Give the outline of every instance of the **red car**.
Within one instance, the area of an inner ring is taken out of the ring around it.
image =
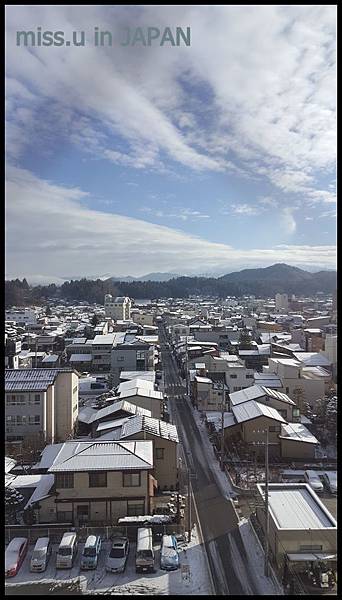
[[[22,564],[27,553],[28,547],[28,538],[13,538],[7,547],[5,554],[5,577],[11,577],[15,576],[18,572]]]

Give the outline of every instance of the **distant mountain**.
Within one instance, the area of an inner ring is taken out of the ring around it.
[[[154,273],[150,273],[139,277],[128,276],[124,277],[112,277],[106,280],[109,281],[115,281],[113,282],[119,281],[123,282],[144,281],[158,281],[156,282],[168,281],[174,278],[180,277],[178,274],[158,272]]]

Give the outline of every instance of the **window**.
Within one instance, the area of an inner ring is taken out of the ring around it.
[[[107,487],[107,472],[92,472],[94,473],[89,473],[89,487]]]
[[[241,390],[241,386],[235,386],[234,389],[234,391],[240,391]]]
[[[286,394],[290,393],[289,392],[289,387],[284,388],[286,389]]]
[[[57,514],[57,521],[63,523],[72,523],[72,511],[58,511]]]
[[[127,501],[127,516],[135,516],[144,515],[145,511],[145,506],[144,501],[138,501],[132,500],[134,501]]]
[[[281,429],[281,427],[279,426],[269,426],[269,432],[273,432],[280,433]]]
[[[164,448],[156,448],[155,451],[155,455],[156,459],[164,459]]]
[[[40,415],[31,415],[27,418],[29,418],[29,424],[32,425],[40,425]]]
[[[122,356],[118,357],[117,358],[117,362],[123,362],[124,361],[124,357]]]
[[[145,351],[137,350],[136,355],[136,359],[139,360],[145,360]]]
[[[123,487],[139,487],[141,484],[141,473],[139,472],[129,472],[125,473],[124,471],[123,476]]]
[[[77,384],[73,389],[73,394],[77,393],[78,389],[78,388]]]
[[[300,416],[300,409],[296,408],[293,408],[293,417],[297,417]]]
[[[246,379],[253,379],[254,377],[254,375],[252,374],[246,374]]]
[[[34,399],[34,403],[36,404],[40,404],[40,400],[41,400],[40,394],[35,394]]]
[[[56,488],[73,488],[74,486],[74,474],[72,473],[57,473],[55,477],[55,482]]]
[[[237,374],[231,374],[230,377],[232,379],[237,379]]]

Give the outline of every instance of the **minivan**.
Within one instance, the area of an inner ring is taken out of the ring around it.
[[[33,551],[30,562],[30,572],[41,572],[45,571],[52,552],[52,548],[49,537],[41,537],[43,538],[38,538]]]
[[[152,532],[152,528],[138,528],[137,533],[136,561],[136,572],[147,571],[154,571],[154,563],[155,557],[153,547]]]
[[[90,535],[87,539],[85,543],[81,558],[81,563],[80,567],[84,570],[89,569],[96,569],[101,548],[101,540],[100,536]]]
[[[75,532],[65,532],[59,546],[57,553],[56,562],[56,568],[72,568],[77,552],[77,537]]]

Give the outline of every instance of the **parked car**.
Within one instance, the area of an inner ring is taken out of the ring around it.
[[[85,543],[81,558],[81,562],[80,566],[81,570],[96,569],[101,548],[101,539],[99,536],[89,535]]]
[[[152,529],[147,527],[148,528],[138,528],[137,535],[136,560],[136,572],[147,571],[154,571],[154,563],[155,557],[153,547]]]
[[[319,476],[316,471],[312,470],[306,470],[304,473],[304,481],[309,484],[312,489],[317,493],[323,492],[324,488]]]
[[[328,471],[323,473],[322,477],[325,485],[328,491],[333,494],[337,494],[337,472],[335,471]]]
[[[109,554],[106,561],[106,571],[119,573],[124,572],[129,552],[129,542],[128,538],[124,537],[118,537],[113,539],[112,546]]]
[[[77,551],[77,537],[75,532],[66,532],[64,534],[57,552],[56,561],[56,568],[72,568],[76,557]]]
[[[18,572],[27,553],[28,547],[28,538],[17,538],[13,538],[7,547],[5,554],[5,577],[11,577],[15,576]]]
[[[41,537],[43,538],[38,538],[33,551],[30,562],[30,572],[41,572],[45,571],[52,552],[52,548],[49,537]]]
[[[161,548],[160,555],[160,568],[167,570],[174,570],[178,569],[180,564],[176,537],[172,535],[164,535],[162,538]]]

